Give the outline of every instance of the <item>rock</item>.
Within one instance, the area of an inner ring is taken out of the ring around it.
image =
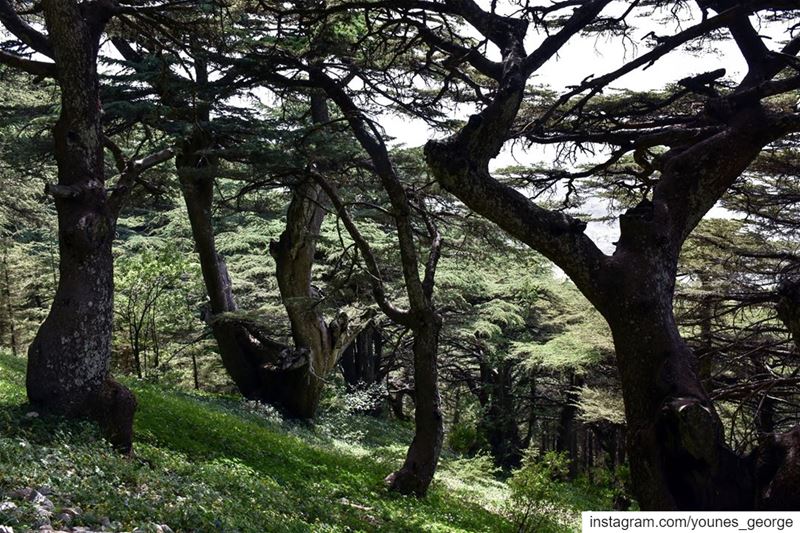
[[[7,512],[12,511],[17,508],[16,504],[10,501],[8,501],[0,503],[0,512]]]
[[[37,491],[34,491],[33,497],[30,500],[32,504],[36,507],[42,508],[48,511],[53,511],[55,507],[51,500]]]
[[[72,515],[74,517],[82,515],[83,513],[82,509],[79,507],[64,507],[66,508],[62,508],[62,512],[65,513]]]
[[[56,520],[66,525],[67,525],[72,521],[74,517],[72,515],[63,512],[56,515]]]
[[[0,525],[0,533],[14,533],[14,529],[12,527],[8,526],[4,526]]]
[[[30,500],[35,492],[32,488],[25,487],[12,491],[9,495],[12,499],[21,500]]]
[[[164,524],[163,524],[159,526],[161,529],[163,533],[174,533],[174,532],[168,525]]]
[[[45,496],[53,495],[53,491],[51,487],[44,485],[46,486],[39,487],[36,491]]]
[[[34,411],[33,411],[26,413],[25,418],[31,419],[40,417],[39,416],[39,413]]]
[[[36,512],[36,519],[33,524],[34,528],[39,529],[45,528],[45,530],[52,530],[50,519],[49,515],[43,515]]]
[[[111,527],[112,525],[111,521],[110,521],[109,517],[105,516],[100,518],[99,522],[102,527]]]

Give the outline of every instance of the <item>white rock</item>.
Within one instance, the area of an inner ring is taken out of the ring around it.
[[[52,511],[55,507],[51,500],[50,500],[45,496],[37,491],[35,491],[33,496],[30,500],[34,506],[42,508],[48,511]]]
[[[11,511],[17,508],[16,504],[10,501],[8,501],[0,503],[0,512],[6,512]]]

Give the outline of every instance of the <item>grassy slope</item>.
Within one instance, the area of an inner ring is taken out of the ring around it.
[[[56,507],[78,505],[84,512],[75,525],[95,526],[106,516],[121,530],[149,523],[169,524],[175,531],[507,531],[512,526],[494,510],[505,495],[506,485],[472,472],[466,462],[446,461],[429,496],[423,500],[387,494],[381,479],[398,464],[410,435],[408,428],[355,416],[332,415],[312,428],[293,425],[245,407],[234,399],[191,395],[136,383],[132,385],[140,401],[136,422],[137,439],[135,459],[124,459],[111,452],[90,424],[28,416],[29,408],[24,405],[24,361],[0,353],[0,502],[8,492],[21,487],[51,486]],[[0,514],[0,522],[24,531],[32,522],[31,510],[22,505],[19,509]]]

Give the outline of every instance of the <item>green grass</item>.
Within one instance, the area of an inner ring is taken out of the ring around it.
[[[136,427],[135,457],[127,460],[111,451],[90,423],[29,416],[30,408],[24,404],[24,361],[0,353],[0,502],[9,492],[22,487],[50,487],[56,508],[78,505],[84,513],[71,525],[96,526],[107,517],[116,529],[127,530],[152,523],[167,524],[175,531],[238,531],[259,532],[304,531],[511,531],[511,523],[498,512],[507,490],[506,485],[487,476],[469,474],[460,462],[445,460],[429,496],[423,499],[388,494],[381,480],[398,465],[411,434],[408,426],[341,413],[325,415],[314,427],[289,423],[231,398],[190,394],[141,383],[130,383],[139,399]],[[0,524],[13,525],[17,531],[32,527],[32,509],[22,504],[16,511],[0,512]]]
[[[152,524],[168,524],[174,531],[305,532],[395,531],[400,532],[492,532],[515,531],[513,513],[520,500],[510,498],[510,485],[499,479],[489,456],[462,458],[445,450],[432,488],[426,498],[405,497],[387,492],[382,479],[400,464],[413,434],[411,425],[348,413],[333,395],[315,425],[284,421],[270,408],[228,396],[184,392],[138,381],[126,381],[137,395],[135,456],[126,459],[109,448],[92,423],[33,415],[25,397],[25,361],[0,351],[0,503],[10,500],[10,493],[24,487],[51,489],[56,517],[62,508],[80,507],[82,514],[69,525],[100,529],[100,524],[112,522],[106,530],[129,531],[137,527],[153,532]],[[538,533],[578,531],[581,509],[608,509],[613,495],[602,480],[550,483],[542,501],[532,501],[537,513],[534,530]],[[17,532],[35,529],[35,510],[31,504],[17,501],[19,508],[0,512],[0,525],[11,525]],[[54,520],[54,528],[66,525]]]

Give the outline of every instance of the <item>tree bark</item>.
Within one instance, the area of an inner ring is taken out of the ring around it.
[[[402,467],[387,477],[386,481],[390,489],[405,494],[425,495],[433,478],[441,451],[443,439],[443,419],[440,405],[437,360],[439,337],[442,323],[441,318],[433,311],[421,318],[418,325],[414,329],[414,341],[413,345],[415,394],[415,434]]]
[[[380,333],[375,326],[370,325],[362,330],[343,353],[340,363],[347,390],[352,392],[378,383],[380,378],[379,374],[382,346]]]
[[[11,290],[11,283],[10,266],[8,260],[8,243],[4,243],[2,265],[3,263],[4,290],[6,313],[7,313],[10,338],[10,346],[14,357],[18,356],[18,344],[15,313]]]
[[[778,302],[776,306],[778,316],[784,324],[789,332],[796,347],[800,352],[800,277],[794,276],[788,276],[781,280],[778,290]]]
[[[98,420],[110,441],[122,451],[130,451],[132,444],[132,426],[136,400],[132,393],[109,377],[113,310],[113,273],[112,242],[115,234],[116,214],[109,206],[104,173],[103,140],[96,59],[101,31],[106,21],[99,6],[88,14],[74,1],[45,0],[42,4],[49,36],[54,52],[61,91],[61,113],[54,129],[55,153],[58,169],[58,185],[49,187],[55,199],[58,221],[60,278],[49,314],[35,336],[28,353],[27,392],[31,403],[40,409],[72,417],[90,416]]]
[[[246,398],[256,400],[264,399],[263,385],[259,376],[261,365],[269,361],[271,353],[262,353],[256,339],[248,332],[244,324],[222,319],[223,314],[236,312],[238,308],[233,297],[230,279],[224,259],[217,253],[211,215],[213,199],[214,171],[215,162],[204,155],[203,151],[210,148],[213,142],[209,133],[198,128],[184,142],[175,161],[196,249],[199,257],[203,279],[209,300],[209,311],[206,319],[218,344],[223,364],[231,378]]]
[[[340,331],[347,327],[347,317],[343,314],[329,327],[319,306],[320,301],[311,284],[311,275],[318,236],[325,214],[323,206],[324,195],[318,185],[310,180],[296,186],[288,209],[286,228],[278,241],[271,244],[270,251],[276,262],[276,275],[282,299],[290,322],[295,351],[303,354],[305,362],[298,372],[291,372],[281,378],[279,385],[287,391],[286,406],[301,418],[312,418],[316,412],[324,383],[324,377],[335,367],[337,353],[336,345],[340,337]]]
[[[624,396],[633,487],[642,508],[650,510],[716,510],[753,508],[752,490],[742,489],[753,485],[752,474],[747,459],[737,456],[725,444],[722,425],[694,370],[694,355],[680,336],[673,312],[673,300],[677,255],[667,247],[653,245],[658,242],[648,230],[658,231],[660,225],[653,222],[650,205],[629,210],[621,219],[623,236],[613,259],[612,277],[614,299],[609,298],[601,309],[609,323],[614,340]]]
[[[381,372],[382,340],[380,331],[375,325],[369,325],[358,333],[354,340],[342,353],[340,365],[348,393],[369,390],[382,382],[385,375]],[[385,400],[380,401],[376,401],[362,412],[372,416],[379,416],[384,412]]]

